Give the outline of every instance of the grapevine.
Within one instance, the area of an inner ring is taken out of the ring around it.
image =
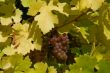
[[[0,0],[0,73],[110,73],[110,41],[110,1],[108,0]]]

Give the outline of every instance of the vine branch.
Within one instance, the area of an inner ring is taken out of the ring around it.
[[[83,12],[71,20],[68,21],[68,20],[63,23],[64,24],[55,28],[58,29],[65,26],[65,25],[73,23],[74,21],[78,21],[79,18],[85,15],[86,15],[87,12],[91,11],[91,9],[88,9],[84,12]]]

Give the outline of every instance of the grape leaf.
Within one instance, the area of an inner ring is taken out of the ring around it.
[[[12,23],[12,21],[11,17],[6,18],[4,17],[0,17],[0,21],[2,25],[8,25]]]
[[[3,57],[1,61],[2,66],[2,70],[3,68],[5,72],[6,71],[10,71],[10,69],[15,72],[18,71],[25,71],[29,69],[31,65],[31,63],[29,57],[27,55],[23,60],[23,56],[21,55],[16,54],[16,55],[9,56],[5,57]],[[13,72],[11,72],[11,73],[12,73]],[[9,73],[10,73],[10,72],[9,72]]]
[[[109,31],[110,26],[108,20],[107,16],[108,18],[107,14],[108,10],[108,5],[106,4],[102,4],[104,5],[100,8],[98,21],[99,27],[98,25],[98,30],[97,30],[99,34],[97,35],[98,39],[97,37],[98,42],[102,43],[104,46],[105,44],[107,49],[107,46],[110,46],[110,44],[107,44],[110,42],[109,37],[110,34],[109,33],[110,29]]]
[[[110,3],[110,0],[105,0],[109,3]]]
[[[41,31],[38,26],[37,24],[36,26],[37,22],[33,21],[30,27],[29,32],[29,37],[31,37],[32,38],[34,42],[33,42],[35,45],[35,49],[40,50],[41,50],[42,42],[42,37],[41,39],[42,35]]]
[[[14,55],[16,51],[14,50],[15,49],[10,46],[8,46],[6,47],[1,51],[5,54],[8,55]]]
[[[4,54],[1,50],[0,53],[0,61],[1,59]]]
[[[25,73],[21,71],[20,71],[16,71],[13,73]]]
[[[33,16],[34,16],[38,13],[36,12],[39,12],[39,10],[44,4],[45,6],[45,2],[40,0],[35,1],[37,0],[29,0],[25,1],[27,0],[22,0],[22,3],[24,7],[29,7],[28,12],[27,14]]]
[[[13,12],[14,12],[15,8],[14,4],[12,2],[16,1],[14,0],[10,0],[8,3],[8,0],[7,1],[6,0],[7,4],[6,3],[2,3],[2,5],[0,7],[0,13],[2,13],[5,17],[9,17],[12,16]]]
[[[0,0],[0,2],[5,2],[5,0]]]
[[[105,0],[80,0],[77,5],[77,6],[79,9],[80,10],[87,9],[85,8],[90,8],[95,11],[100,8],[102,4],[104,1]]]
[[[38,15],[35,17],[35,21],[38,21],[37,25],[38,24],[40,29],[42,30],[43,34],[45,34],[51,30],[53,27],[54,29],[54,23],[56,23],[57,25],[58,21],[57,16],[52,13],[51,10],[53,7],[52,2],[51,2],[47,5],[49,6],[45,6],[43,7],[38,11],[40,11],[40,15]],[[44,18],[45,17],[47,18]]]
[[[80,31],[83,37],[83,38],[87,40],[87,42],[89,42],[87,36],[89,36],[89,35],[86,31],[89,29],[86,27],[80,27]]]
[[[3,37],[2,32],[0,32],[0,42],[4,42],[9,38],[7,37]]]
[[[30,50],[33,50],[34,49],[34,45],[31,43],[31,39],[24,39],[26,38],[22,39],[24,38],[20,39],[23,41],[21,42],[20,43],[18,47],[17,46],[16,52],[19,54],[23,54],[24,55],[30,52]]]
[[[48,66],[48,70],[49,72],[47,73],[57,73],[56,69],[52,66],[50,66],[49,68]]]
[[[94,38],[97,34],[97,25],[90,20],[86,17],[87,18],[83,18],[80,20],[79,21],[77,24],[77,25],[80,29],[80,32],[82,36],[87,42],[88,43],[90,43],[94,41],[93,38],[94,40]],[[94,30],[93,31],[93,29],[94,29]],[[94,31],[95,31],[95,32],[94,33]]]
[[[109,67],[110,69],[110,61],[105,60],[101,60],[99,63],[99,69],[97,73],[109,73],[110,71]]]
[[[37,62],[34,66],[35,70],[36,73],[46,73],[47,67],[48,67],[47,63],[40,62],[38,64]]]
[[[69,16],[69,14],[63,11],[65,10],[63,8],[65,7],[66,3],[57,3],[57,6],[54,6],[53,9],[54,10],[58,11],[63,14],[67,16]]]
[[[3,49],[3,52],[8,55],[14,55],[16,53],[24,55],[30,52],[30,50],[34,50],[34,48],[38,50],[41,50],[42,40],[41,35],[42,37],[42,35],[39,28],[37,27],[39,26],[35,27],[35,31],[31,31],[34,32],[34,36],[33,33],[31,37],[28,36],[32,34],[30,34],[31,32],[27,29],[29,28],[29,24],[26,23],[22,25],[23,24],[18,23],[20,24],[14,24],[14,26],[12,27],[14,30],[12,34],[13,34],[12,38],[13,38],[12,44],[9,46]],[[34,43],[31,42],[34,41]],[[33,24],[35,24],[34,22]],[[9,51],[10,50],[12,51]]]
[[[22,0],[21,2],[24,7],[29,7],[30,0]]]
[[[105,25],[104,28],[104,34],[107,38],[108,41],[110,38],[110,29],[109,31]]]
[[[3,73],[3,71],[0,71],[0,73]]]
[[[36,62],[38,63],[34,64],[34,68],[31,68],[27,71],[24,73],[48,73],[46,72],[48,67],[47,63],[40,62]]]
[[[12,20],[13,19],[15,23],[19,23],[21,20],[22,11],[18,9],[16,9],[15,12],[14,16],[12,16]]]
[[[93,56],[95,56],[98,62],[103,59],[104,55],[104,54],[106,51],[107,50],[105,46],[99,45],[97,47],[96,45],[94,52],[93,51]]]
[[[27,55],[27,58],[26,56],[24,60],[23,57],[21,61],[20,59],[18,62],[18,64],[15,68],[16,71],[25,71],[29,69],[31,65],[31,63],[29,57]],[[15,58],[15,57],[14,56],[14,58]]]
[[[54,29],[54,24],[58,24],[58,20],[57,15],[53,14],[52,11],[53,10],[55,10],[59,12],[68,16],[68,14],[64,12],[63,13],[63,8],[65,5],[65,3],[58,3],[57,6],[53,5],[53,1],[54,0],[50,1],[48,5],[42,6],[39,11],[41,13],[35,17],[34,20],[39,22],[37,23],[39,26],[39,27],[43,33],[44,34],[45,34],[51,30],[53,27]],[[45,16],[46,18],[47,19],[44,18]]]
[[[0,48],[1,50],[4,49],[8,44],[9,46],[11,42],[11,38],[9,38],[9,37],[12,31],[12,28],[9,26],[0,25]]]
[[[70,65],[70,71],[67,73],[93,73],[94,72],[94,68],[97,63],[97,60],[93,57],[86,55],[82,56],[81,56],[77,58],[76,59],[76,63],[73,63],[73,65]]]
[[[22,24],[24,25],[20,24],[14,24],[13,28],[17,31],[19,32],[15,32],[19,34],[13,34],[13,36],[14,40],[12,40],[16,43],[12,46],[14,46],[15,49],[16,47],[15,51],[20,54],[20,53],[24,55],[30,52],[30,50],[34,50],[34,44],[32,44],[31,40],[32,42],[32,38],[28,38],[29,34],[28,30],[29,26],[28,24]]]
[[[12,19],[13,19],[15,23],[19,23],[21,21],[21,17],[22,13],[19,9],[16,9],[14,14],[12,14],[14,15],[9,17],[3,16],[5,17],[0,17],[0,21],[2,25],[7,25],[12,24]]]

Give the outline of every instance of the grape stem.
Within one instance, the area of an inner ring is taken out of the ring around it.
[[[70,24],[74,22],[78,21],[79,18],[87,14],[87,12],[91,11],[91,9],[86,9],[88,10],[84,11],[77,16],[73,19],[65,21],[61,26],[56,27],[56,29],[58,29],[65,26],[65,25]]]

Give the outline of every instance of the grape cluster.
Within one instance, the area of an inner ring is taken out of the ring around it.
[[[52,50],[53,55],[58,59],[61,60],[65,60],[66,62],[67,58],[67,53],[66,55],[68,48],[68,43],[69,45],[68,41],[69,42],[68,36],[65,32],[64,34],[54,35],[52,37],[51,39],[50,37],[49,44],[52,45],[53,49]]]

